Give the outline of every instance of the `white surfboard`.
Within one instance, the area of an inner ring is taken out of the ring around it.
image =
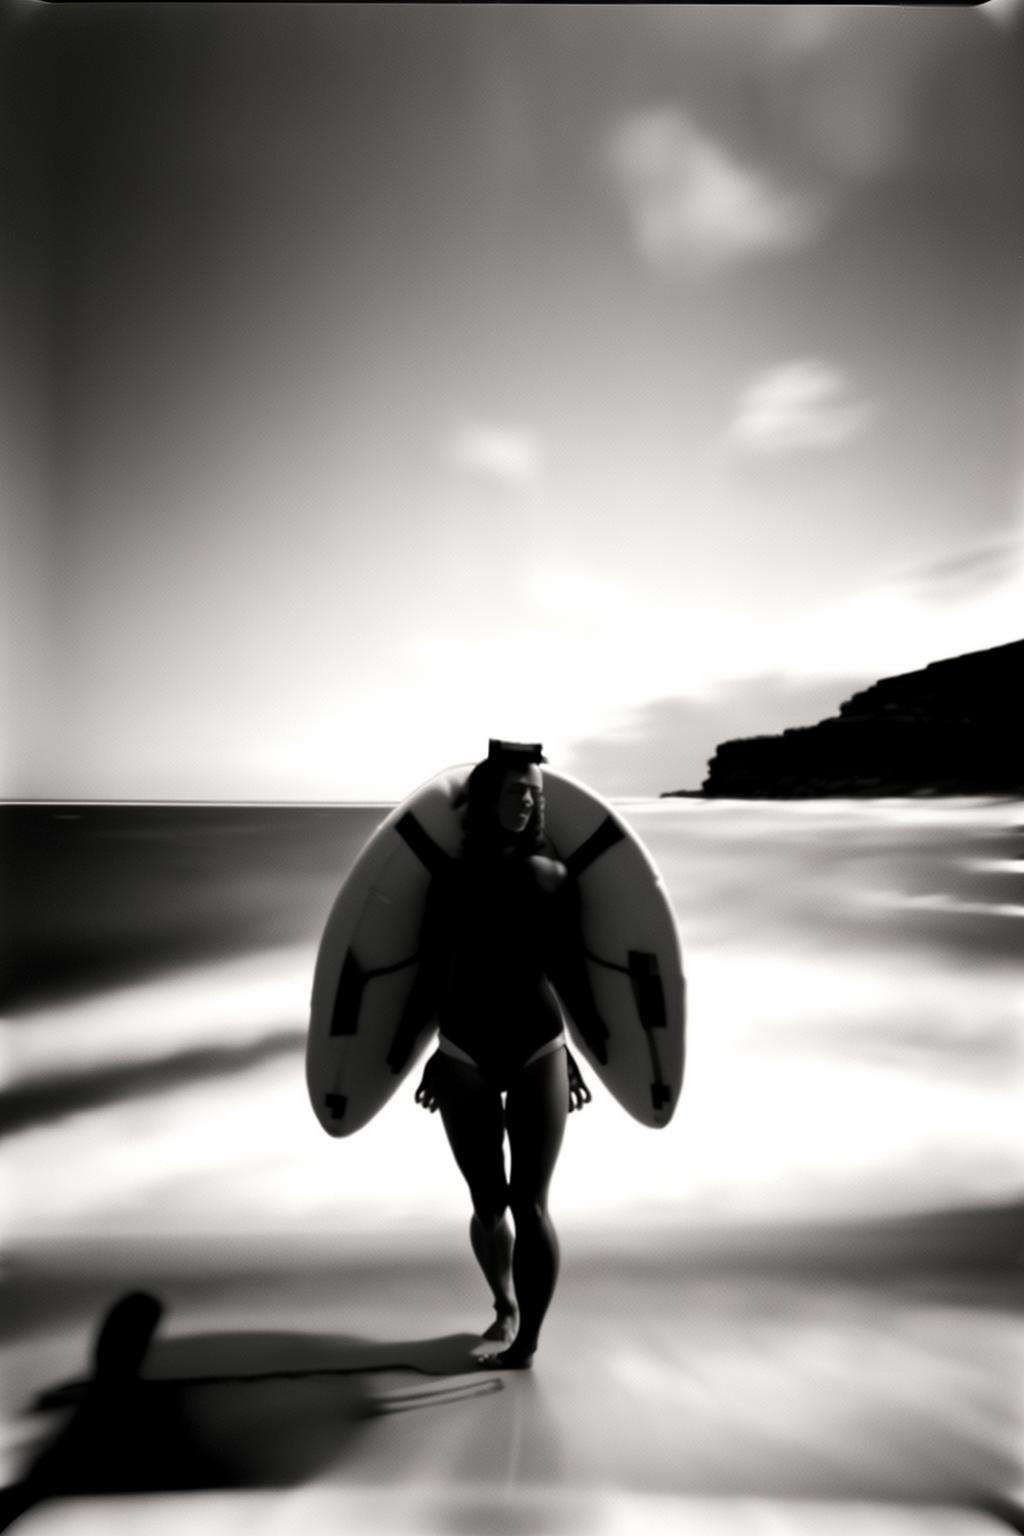
[[[473,765],[448,768],[420,787],[389,814],[358,856],[333,905],[320,944],[314,973],[306,1067],[310,1101],[320,1123],[332,1136],[350,1136],[370,1121],[407,1075],[435,1033],[436,1021],[424,1028],[402,1073],[394,1074],[386,1062],[418,965],[417,947],[426,896],[434,869],[459,853],[463,837],[462,812],[454,806]],[[596,1060],[561,998],[572,1043],[620,1104],[637,1120],[650,1127],[666,1126],[674,1112],[682,1083],[685,1051],[685,988],[679,942],[669,899],[653,862],[639,838],[599,796],[574,779],[543,766],[547,835],[580,890],[584,947],[592,993],[609,1034],[606,1065]]]

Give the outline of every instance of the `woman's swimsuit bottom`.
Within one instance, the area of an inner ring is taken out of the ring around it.
[[[489,1075],[474,1057],[446,1037],[443,1033],[439,1032],[438,1047],[442,1053],[472,1066],[485,1077]],[[534,1051],[522,1062],[519,1071],[524,1069],[566,1044],[566,1035],[563,1028],[556,1037],[547,1041]],[[504,1091],[504,1083],[500,1091]]]

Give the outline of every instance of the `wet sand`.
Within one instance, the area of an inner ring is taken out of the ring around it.
[[[113,1443],[90,1461],[90,1483],[133,1488],[130,1494],[73,1487],[22,1515],[18,1531],[299,1532],[327,1524],[334,1530],[416,1532],[692,1531],[702,1533],[984,1532],[1011,1528],[985,1505],[1011,1493],[1019,1478],[1019,1383],[1024,1343],[1012,1274],[850,1273],[817,1278],[806,1272],[650,1261],[641,1268],[590,1243],[569,1252],[535,1369],[528,1373],[479,1372],[471,1356],[487,1317],[486,1297],[467,1255],[404,1254],[382,1233],[371,1260],[347,1264],[323,1248],[300,1255],[265,1239],[219,1255],[160,1248],[36,1255],[28,1305],[6,1347],[8,1477],[75,1409],[99,1316],[118,1293],[144,1280],[168,1309],[148,1355],[133,1414],[163,1438],[146,1486],[134,1487]],[[25,1413],[43,1389],[50,1389],[49,1409]],[[47,1310],[47,1283],[61,1302]]]

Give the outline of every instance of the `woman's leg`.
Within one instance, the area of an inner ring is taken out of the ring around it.
[[[516,1307],[512,1289],[512,1233],[507,1214],[509,1199],[504,1157],[504,1120],[500,1094],[475,1066],[446,1056],[440,1108],[446,1132],[455,1160],[469,1187],[473,1206],[470,1233],[472,1249],[494,1296],[497,1319],[483,1337],[505,1343],[514,1336]]]
[[[557,1049],[524,1068],[509,1088],[505,1115],[511,1150],[510,1199],[515,1226],[513,1273],[515,1291],[520,1310],[520,1326],[512,1348],[492,1358],[491,1364],[513,1367],[528,1365],[536,1347],[541,1325],[553,1295],[559,1267],[559,1251],[557,1237],[548,1212],[548,1190],[562,1142],[568,1110],[568,1084],[565,1048]]]

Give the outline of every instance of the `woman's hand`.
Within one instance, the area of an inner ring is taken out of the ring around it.
[[[427,1061],[420,1083],[415,1092],[415,1101],[431,1113],[436,1112],[440,1104],[441,1088],[443,1077],[443,1055],[438,1049]]]
[[[592,1094],[583,1079],[576,1061],[571,1052],[566,1051],[568,1069],[569,1113],[581,1108],[592,1101]]]

